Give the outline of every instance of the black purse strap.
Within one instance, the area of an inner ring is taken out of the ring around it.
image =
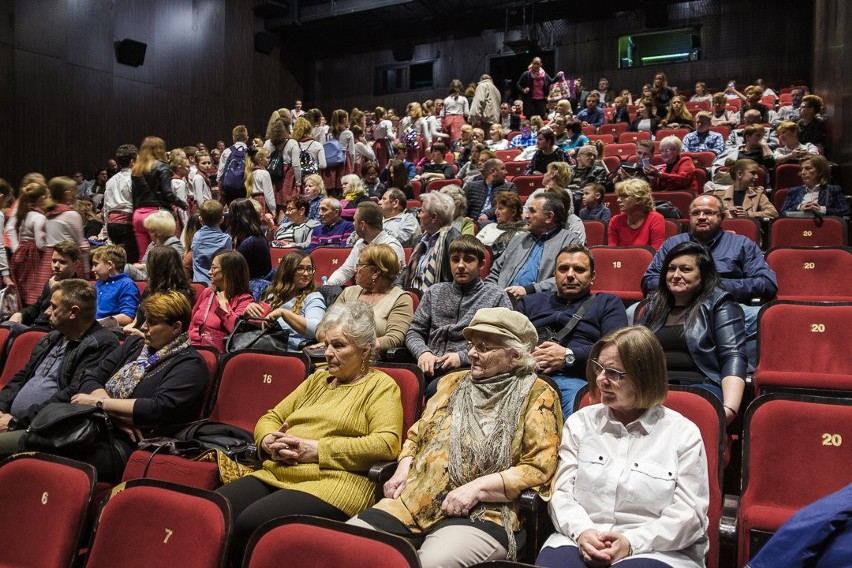
[[[590,294],[590,295],[573,315],[564,328],[552,338],[555,343],[559,343],[571,333],[582,319],[591,303],[594,299],[595,294]]]

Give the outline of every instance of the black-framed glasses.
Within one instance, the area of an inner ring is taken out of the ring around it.
[[[606,379],[613,383],[617,384],[624,379],[628,372],[603,366],[597,359],[593,359],[591,362],[596,372],[596,379],[603,372]]]
[[[314,274],[316,269],[312,266],[297,266],[295,270],[296,273],[307,274]]]

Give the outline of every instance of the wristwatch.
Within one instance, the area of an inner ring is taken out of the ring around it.
[[[570,348],[566,347],[565,350],[565,354],[563,359],[565,367],[569,367],[573,365],[576,359],[576,358],[573,352]]]
[[[97,400],[96,404],[96,408],[101,409],[103,409],[104,403],[105,398],[100,398],[102,399]]]

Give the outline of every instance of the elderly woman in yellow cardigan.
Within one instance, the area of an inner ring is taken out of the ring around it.
[[[403,420],[399,389],[392,377],[368,367],[376,341],[373,309],[362,301],[332,305],[318,327],[318,333],[325,341],[327,366],[315,372],[288,396],[259,420],[254,433],[258,451],[264,460],[262,469],[223,487],[218,491],[230,501],[236,521],[232,546],[233,564],[239,566],[247,543],[253,531],[269,520],[291,514],[306,514],[344,521],[372,504],[376,490],[365,474],[374,462],[394,459],[400,450]]]

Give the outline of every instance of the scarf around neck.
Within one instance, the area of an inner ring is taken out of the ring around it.
[[[139,355],[134,361],[130,361],[118,370],[107,382],[104,387],[111,398],[122,399],[128,399],[138,384],[150,370],[189,347],[190,343],[188,333],[184,332],[158,351],[152,354],[150,349],[147,345],[143,347]]]

